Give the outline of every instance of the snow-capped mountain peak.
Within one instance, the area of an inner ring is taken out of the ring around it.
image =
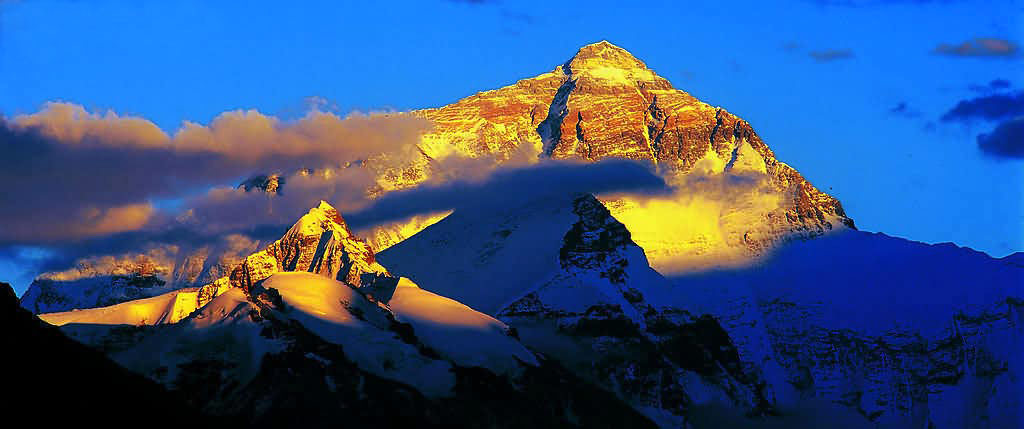
[[[579,79],[593,79],[595,85],[617,85],[621,84],[649,88],[670,89],[671,85],[664,79],[657,75],[642,62],[627,51],[606,41],[603,41],[581,47],[574,56],[561,67],[563,72],[576,80],[575,85],[580,85]]]

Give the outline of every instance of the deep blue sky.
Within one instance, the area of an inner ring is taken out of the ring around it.
[[[938,119],[959,101],[980,95],[970,88],[1001,78],[1024,88],[1022,57],[967,57],[934,54],[935,47],[985,37],[1021,42],[1023,7],[1017,2],[897,1],[801,1],[767,5],[763,2],[646,2],[632,7],[620,2],[571,2],[442,1],[370,3],[309,2],[295,8],[284,2],[43,1],[0,2],[0,114],[34,113],[46,101],[64,100],[95,109],[144,116],[171,132],[184,120],[206,123],[222,111],[253,108],[284,117],[300,115],[307,97],[325,97],[344,111],[419,108],[443,105],[482,90],[495,88],[548,71],[571,56],[579,46],[606,39],[628,50],[678,87],[749,120],[782,161],[794,166],[820,188],[837,196],[860,228],[927,242],[953,242],[1000,256],[1024,249],[1024,160],[994,158],[979,151],[974,136],[994,129],[993,122],[949,123]],[[19,293],[27,286],[27,279],[0,256],[0,279],[13,278]],[[818,61],[810,53],[821,52],[832,61]]]

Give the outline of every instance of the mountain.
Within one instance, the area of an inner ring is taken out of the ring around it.
[[[758,368],[743,364],[725,330],[713,318],[690,313],[680,298],[685,292],[650,267],[643,250],[633,242],[629,231],[593,195],[533,200],[521,205],[459,210],[416,235],[385,250],[378,258],[400,272],[418,279],[424,288],[452,297],[494,315],[515,328],[524,344],[562,363],[582,377],[608,389],[663,426],[682,426],[689,407],[718,398],[736,407],[734,413],[760,415],[772,413],[771,391],[766,389]]]
[[[70,337],[102,350],[116,362],[183,395],[204,412],[250,425],[261,424],[324,427],[346,422],[356,426],[411,424],[429,427],[572,427],[654,426],[614,396],[582,380],[556,362],[527,349],[506,324],[459,302],[422,289],[408,278],[391,276],[364,242],[352,235],[338,211],[323,201],[298,220],[281,239],[242,260],[228,275],[193,292],[178,292],[107,307],[40,315],[41,319],[60,325]]]
[[[627,158],[654,162],[681,192],[666,198],[601,196],[613,214],[633,232],[633,239],[646,250],[654,266],[665,272],[749,262],[777,243],[796,237],[807,238],[853,226],[838,200],[816,189],[795,170],[779,160],[748,123],[719,107],[713,107],[676,88],[622,48],[604,41],[582,47],[573,57],[550,72],[495,90],[482,92],[444,107],[414,112],[436,123],[434,131],[424,136],[420,147],[427,159],[441,163],[448,157],[514,159],[525,153],[543,158],[595,161],[608,158]],[[430,176],[432,163],[426,161],[404,177]]]
[[[811,427],[896,428],[1024,427],[1021,334],[1024,270],[1021,253],[1000,259],[949,244],[931,245],[857,230],[839,203],[778,159],[746,121],[678,90],[623,49],[605,42],[586,46],[550,72],[436,108],[412,112],[436,124],[419,142],[420,157],[404,167],[374,159],[345,161],[346,168],[369,168],[378,178],[369,195],[445,182],[464,164],[491,169],[557,160],[595,161],[614,157],[650,162],[675,190],[671,195],[518,195],[498,205],[462,206],[352,232],[329,204],[313,208],[278,241],[237,247],[224,266],[214,250],[190,263],[189,250],[151,268],[86,268],[41,276],[22,300],[22,305],[63,326],[63,332],[102,350],[119,363],[183,394],[204,411],[245,421],[321,425],[325,422],[511,427],[534,426]],[[320,174],[305,170],[252,177],[240,186],[250,192],[287,193],[289,174]],[[112,259],[133,264],[134,254]]]
[[[653,198],[619,195],[598,196],[633,233],[633,239],[645,249],[653,265],[661,271],[675,273],[721,266],[741,266],[757,260],[774,246],[787,240],[813,238],[834,230],[854,228],[853,220],[847,217],[839,201],[814,187],[797,171],[779,160],[748,123],[722,108],[711,106],[672,85],[622,48],[604,41],[582,47],[576,54],[550,72],[494,90],[481,92],[446,106],[411,112],[434,123],[433,130],[423,135],[418,148],[422,156],[403,168],[383,167],[389,163],[370,159],[362,165],[375,171],[377,183],[371,194],[377,195],[446,177],[448,166],[463,160],[488,161],[496,166],[537,162],[544,159],[595,161],[610,158],[627,158],[653,163],[679,191],[672,196]],[[448,215],[448,211],[424,215],[359,231],[379,252]],[[264,179],[265,186],[243,185],[246,189],[260,190],[272,182]]]
[[[667,298],[650,301],[665,312],[709,317],[726,333],[736,358],[726,360],[745,370],[731,376],[771,404],[753,407],[739,395],[695,395],[693,386],[681,387],[690,399],[685,407],[645,407],[643,389],[627,390],[616,376],[592,377],[665,426],[675,426],[680,415],[698,423],[702,410],[715,409],[719,415],[742,413],[715,405],[782,414],[782,419],[811,415],[819,420],[794,425],[819,426],[840,414],[855,427],[1024,427],[1021,412],[1019,304],[1024,293],[1019,258],[993,259],[982,253],[947,245],[934,246],[857,231],[837,200],[815,189],[793,169],[778,161],[746,122],[674,89],[624,50],[604,42],[587,46],[555,71],[496,90],[484,92],[444,107],[419,112],[438,123],[434,133],[424,137],[423,151],[433,160],[451,156],[513,158],[528,149],[544,158],[595,160],[614,156],[654,161],[680,191],[671,197],[597,196],[615,220],[623,225],[633,243],[643,249],[648,264],[669,283]],[[626,350],[621,342],[587,344],[580,348],[574,320],[598,313],[563,308],[606,286],[573,287],[579,275],[561,252],[577,222],[564,204],[494,213],[457,212],[382,252],[379,258],[398,272],[415,276],[422,286],[489,311],[519,331],[525,343],[569,362],[576,356],[612,374],[619,368],[638,369],[601,358],[609,350]],[[640,289],[664,282],[627,276],[619,290]],[[608,315],[642,327],[619,302],[620,310]],[[577,344],[559,349],[558,338],[567,336]],[[452,277],[474,280],[463,283],[441,282]],[[486,290],[471,286],[485,280],[491,283]],[[605,337],[620,332],[604,324]],[[640,259],[619,258],[631,267]],[[609,304],[615,294],[602,293]],[[685,384],[685,376],[668,382]],[[572,367],[583,375],[591,369]],[[711,391],[728,391],[718,384]]]
[[[377,195],[443,179],[452,173],[445,169],[466,160],[486,161],[494,167],[515,163],[534,163],[544,159],[597,160],[622,157],[655,163],[678,192],[668,197],[598,195],[615,216],[631,230],[633,239],[644,248],[653,266],[663,273],[678,273],[718,266],[742,266],[756,260],[779,243],[818,236],[834,230],[854,227],[838,200],[818,190],[793,169],[779,160],[748,123],[719,107],[713,107],[680,90],[623,49],[604,41],[586,46],[554,70],[499,89],[481,92],[443,107],[411,112],[432,122],[435,128],[422,136],[418,149],[421,156],[406,166],[395,168],[389,160],[346,160],[338,168],[367,168],[376,176],[376,185],[367,193]],[[198,287],[219,277],[262,243],[237,235],[216,246],[191,249],[157,243],[137,254],[98,256],[81,260],[72,269],[40,275],[23,296],[23,305],[37,313],[103,306],[186,287]],[[376,251],[382,251],[450,214],[444,210],[368,227],[357,232]],[[329,175],[325,173],[304,169],[290,172],[269,172],[251,177],[237,186],[251,192],[284,193],[291,175]],[[155,267],[155,272],[134,268],[140,261]]]
[[[11,286],[0,282],[0,323],[5,331],[4,374],[5,408],[25,423],[48,427],[67,425],[107,425],[115,421],[146,422],[158,425],[184,425],[201,420],[220,427],[235,427],[231,422],[204,415],[178,395],[169,392],[157,384],[118,365],[102,354],[67,337],[56,328],[42,321],[21,307]]]
[[[837,414],[856,427],[1018,427],[1024,425],[1021,409],[1024,345],[1020,321],[1024,303],[1024,267],[1014,255],[1000,260],[953,244],[931,245],[848,229],[811,240],[787,242],[756,265],[664,276],[649,267],[643,251],[630,238],[630,231],[593,197],[583,197],[573,201],[545,201],[488,211],[460,210],[378,255],[392,270],[416,277],[423,287],[485,310],[517,330],[524,344],[559,360],[585,378],[606,387],[666,428],[697,421],[701,409],[716,409],[719,415],[780,414],[782,419],[827,411],[820,419],[787,424],[818,426]]]
[[[788,243],[756,267],[679,275],[670,280],[688,289],[692,308],[716,315],[746,360],[760,364],[774,389],[779,407],[793,407],[813,397],[848,407],[880,427],[1024,427],[1022,378],[1024,346],[1021,317],[1024,306],[1024,268],[1011,257],[996,259],[979,252],[949,244],[929,245],[888,236],[857,231],[845,231],[809,241]]]

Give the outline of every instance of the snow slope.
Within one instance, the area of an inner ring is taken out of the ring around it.
[[[280,316],[297,322],[326,341],[341,345],[349,356],[363,369],[383,377],[405,382],[415,386],[428,395],[441,395],[447,393],[454,385],[454,378],[449,371],[450,364],[423,356],[415,346],[401,341],[389,328],[390,323],[384,310],[365,298],[354,289],[338,281],[314,274],[301,272],[284,272],[275,274],[263,282],[262,289],[274,289],[279,292],[284,306],[279,312]]]
[[[411,324],[417,337],[426,345],[439,352],[442,357],[464,366],[485,367],[499,373],[508,373],[520,367],[519,361],[537,366],[538,362],[534,355],[510,335],[509,328],[503,323],[454,300],[424,290],[405,277],[399,280],[393,296],[387,303],[398,321]]]
[[[284,236],[265,249],[247,257],[225,277],[201,288],[183,290],[106,307],[40,315],[45,320],[62,326],[83,342],[109,347],[114,343],[112,357],[126,366],[172,386],[188,375],[176,372],[181,365],[212,359],[223,363],[228,370],[217,377],[243,383],[254,377],[262,360],[302,341],[306,332],[343,349],[348,359],[365,372],[413,386],[427,397],[451,396],[456,383],[454,368],[482,368],[501,376],[517,376],[525,366],[539,366],[537,358],[513,337],[507,325],[456,301],[421,289],[409,279],[390,276],[363,241],[351,235],[343,219],[331,205],[324,202],[298,220]],[[270,332],[286,330],[285,338]]]
[[[146,325],[170,323],[175,323],[189,315],[198,308],[198,288],[191,288],[174,291],[153,297],[134,300],[110,306],[63,312],[40,314],[39,318],[51,324],[59,326],[71,323],[85,323],[115,325],[119,324],[130,325]]]
[[[396,272],[416,278],[422,287],[492,313],[517,331],[524,344],[559,361],[579,375],[617,394],[641,412],[667,428],[684,424],[687,407],[717,398],[736,405],[740,412],[764,413],[765,393],[761,391],[757,369],[739,364],[732,346],[715,321],[694,319],[685,309],[670,306],[678,288],[651,268],[642,249],[631,241],[629,231],[592,195],[537,199],[504,206],[457,210],[446,218],[382,252],[377,258]]]
[[[694,331],[691,314],[710,314],[721,324],[736,352],[734,380],[764,380],[767,399],[778,409],[815,413],[832,403],[856,414],[870,427],[1024,427],[1023,404],[1024,333],[1021,329],[1024,306],[1024,269],[1017,254],[1000,260],[953,244],[930,245],[843,228],[810,240],[793,240],[771,252],[758,264],[705,271],[684,270],[666,279],[650,269],[639,247],[586,245],[579,247],[581,259],[566,251],[570,229],[581,218],[564,202],[546,201],[521,208],[507,207],[503,211],[461,210],[378,255],[393,271],[416,278],[422,287],[486,309],[517,329],[524,342],[574,368],[603,366],[603,353],[625,354],[631,348],[623,339],[678,345],[676,339],[650,334],[666,320],[677,320],[673,332]],[[738,395],[721,393],[724,383],[681,373],[673,375],[684,387],[690,404],[735,407]],[[664,425],[678,424],[657,414],[673,408],[665,403],[649,400],[633,391],[632,404]],[[632,386],[651,368],[625,361],[636,378],[608,377],[605,386]],[[582,230],[596,244],[611,224]],[[640,332],[644,335],[613,338],[628,332]],[[602,333],[592,338],[588,325]],[[623,273],[624,282],[610,281]]]
[[[560,270],[558,258],[562,238],[578,217],[572,213],[571,196],[559,201],[534,201],[521,207],[513,207],[503,213],[496,213],[492,210],[473,211],[469,209],[457,211],[406,240],[396,244],[376,256],[383,265],[395,267],[396,272],[413,279],[426,290],[445,296],[452,297],[471,307],[492,315],[538,286],[545,280]]]
[[[409,384],[428,396],[451,396],[455,383],[452,365],[486,368],[498,374],[515,375],[524,364],[539,365],[533,354],[511,336],[503,323],[452,300],[422,290],[405,278],[400,280],[391,300],[393,307],[370,300],[356,289],[339,281],[308,272],[278,272],[251,289],[252,300],[239,288],[233,287],[181,321],[165,319],[163,325],[142,330],[136,343],[112,353],[114,360],[135,371],[152,376],[173,386],[181,375],[176,369],[189,362],[213,359],[234,364],[224,378],[243,383],[255,376],[261,361],[266,355],[279,352],[288,344],[286,339],[265,335],[266,323],[258,321],[270,317],[279,323],[296,324],[327,342],[340,345],[359,368],[378,376]],[[69,334],[81,341],[96,344],[117,340],[125,332],[116,324],[139,325],[136,319],[160,315],[167,318],[166,310],[175,297],[169,295],[125,303],[110,307],[45,315],[45,320],[61,323]],[[408,323],[412,328],[405,337],[400,330],[401,323]]]

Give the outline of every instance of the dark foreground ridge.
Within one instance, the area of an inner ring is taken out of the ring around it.
[[[9,284],[0,282],[0,325],[6,331],[2,357],[7,362],[4,366],[3,387],[7,397],[4,401],[4,408],[20,416],[28,426],[51,427],[68,424],[84,427],[109,427],[127,424],[156,427],[207,422],[223,427],[231,427],[230,423],[202,415],[178,396],[145,377],[128,371],[97,351],[66,337],[59,329],[44,322],[20,306],[17,297]]]

